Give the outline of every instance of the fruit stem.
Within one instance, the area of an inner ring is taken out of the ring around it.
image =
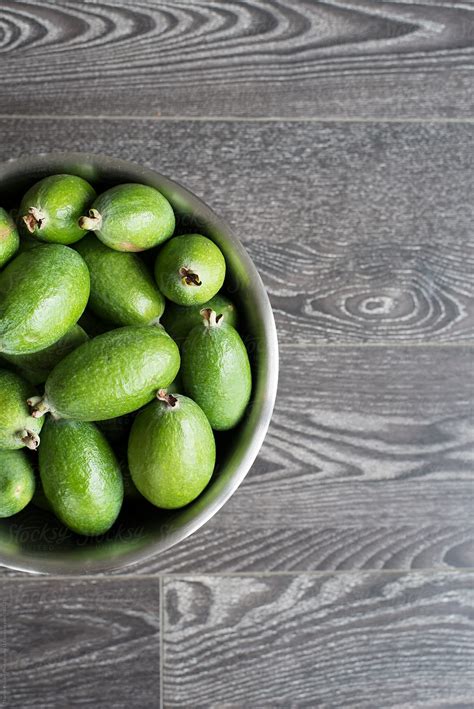
[[[79,218],[78,222],[79,228],[89,231],[96,231],[100,229],[102,224],[102,217],[100,213],[95,209],[90,209],[88,215],[89,216],[83,216]]]
[[[198,286],[203,285],[198,275],[190,269],[186,267],[181,267],[179,270],[179,274],[181,277],[184,285],[193,285]]]
[[[36,450],[40,444],[40,437],[35,433],[26,429],[19,432],[18,431],[18,435],[25,446],[31,450]]]
[[[39,418],[46,414],[50,409],[48,402],[46,397],[35,396],[28,399],[27,402],[28,406],[32,409],[31,415],[35,418]]]
[[[156,395],[157,399],[164,402],[169,406],[176,409],[179,405],[178,399],[171,394],[168,394],[166,389],[159,389]]]
[[[223,318],[222,314],[217,315],[216,312],[209,308],[205,308],[200,310],[200,314],[203,318],[204,324],[207,328],[215,327],[219,326],[219,325]]]
[[[45,219],[45,214],[35,207],[31,207],[27,209],[27,214],[22,216],[22,219],[30,233],[34,233],[37,228],[41,229],[42,226]]]

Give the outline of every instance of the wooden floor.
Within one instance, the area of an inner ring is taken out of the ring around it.
[[[471,707],[474,701],[473,370],[473,102],[474,6],[471,1],[279,0],[141,0],[21,0],[0,6],[0,160],[61,149],[103,152],[149,165],[187,185],[230,221],[258,266],[274,306],[281,349],[281,378],[275,415],[260,456],[242,487],[206,527],[166,554],[124,574],[62,580],[0,571],[3,616],[0,631],[0,705],[10,708],[95,707],[233,707]]]

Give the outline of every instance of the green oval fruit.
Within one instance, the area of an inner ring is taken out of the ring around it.
[[[196,401],[205,413],[213,429],[218,430],[227,430],[234,427],[240,421],[249,402],[251,391],[251,370],[247,352],[241,337],[233,327],[229,325],[212,310],[203,309],[203,323],[193,328],[183,344],[181,372],[186,393]]]
[[[24,231],[33,235],[41,241],[65,244],[71,244],[83,238],[85,232],[78,226],[78,220],[90,207],[96,196],[95,191],[87,181],[80,177],[73,175],[60,174],[47,177],[34,184],[23,197],[20,208],[21,222]]]
[[[35,478],[33,469],[24,451],[16,450],[0,450],[0,518],[10,517],[20,511],[32,500],[35,489]]]
[[[197,404],[186,396],[167,394],[165,390],[159,390],[158,400],[150,404],[135,419],[129,438],[128,455],[129,466],[132,479],[140,493],[153,504],[161,508],[172,509],[182,507],[196,498],[208,484],[214,470],[216,455],[214,436],[206,416]]]
[[[89,294],[90,281],[87,267],[80,255],[66,246],[56,245],[44,245],[20,254],[6,266],[0,274],[0,352],[8,354],[26,354],[44,349],[60,339],[74,325],[85,308]]]
[[[83,422],[47,419],[43,429],[43,438],[39,456],[40,474],[44,492],[55,514],[65,525],[78,534],[87,535],[95,535],[104,534],[112,525],[119,514],[123,499],[123,483],[119,465],[109,444],[94,424]]]
[[[12,257],[18,250],[20,242],[19,235],[13,220],[3,208],[0,208],[0,267],[3,267]]]
[[[122,416],[139,408],[153,399],[157,389],[167,386],[174,378],[179,370],[180,360],[178,347],[161,326],[129,326],[107,332],[85,343],[71,353],[58,364],[48,377],[45,387],[45,396],[41,400],[37,397],[29,400],[35,417],[39,417],[50,410],[56,417],[88,421],[98,421]]]
[[[27,399],[32,393],[32,387],[15,373],[0,369],[0,449],[17,449],[26,446],[32,449],[36,449],[40,441],[39,436],[42,426],[42,422],[31,416],[27,403]]]
[[[167,199],[157,189],[144,185],[131,183],[118,185],[101,194],[94,202],[88,216],[81,217],[79,224],[83,229],[94,231],[99,239],[110,248],[120,251],[129,251],[136,252],[151,248],[163,242],[173,234],[175,226],[175,218],[173,210]]]
[[[49,374],[53,369],[64,357],[89,339],[87,334],[80,326],[76,324],[62,337],[57,341],[45,349],[30,354],[12,355],[3,354],[3,358],[14,366],[25,379],[33,384],[39,384],[45,382]]]
[[[136,254],[115,251],[102,244],[94,235],[89,235],[79,243],[76,247],[89,268],[91,283],[89,306],[99,318],[121,325],[147,324],[159,319],[163,312],[165,301],[145,265]]]
[[[234,305],[227,296],[219,293],[202,306],[181,306],[168,301],[166,304],[165,310],[160,321],[170,336],[180,345],[182,344],[191,330],[197,325],[202,324],[201,309],[211,309],[224,318],[226,323],[231,325],[236,329],[238,321],[237,311]]]
[[[155,265],[155,277],[160,290],[168,299],[177,304],[188,306],[203,304],[215,296],[224,283],[226,268],[225,260],[220,250],[210,239],[198,234],[187,234],[172,238],[159,252]]]

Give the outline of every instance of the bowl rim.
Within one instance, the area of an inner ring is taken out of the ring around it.
[[[154,169],[135,162],[100,153],[80,152],[53,152],[14,158],[0,163],[0,180],[17,177],[19,172],[27,173],[31,169],[51,168],[55,162],[60,163],[77,161],[98,166],[101,170],[122,171],[132,170],[135,174],[143,176],[144,181],[153,181],[158,177],[162,184],[171,190],[178,190],[188,201],[194,211],[198,212],[214,228],[222,232],[239,254],[240,261],[256,286],[256,299],[262,314],[262,334],[266,348],[266,367],[263,373],[265,396],[259,412],[258,421],[250,437],[247,447],[230,479],[212,502],[197,513],[193,519],[163,538],[148,542],[145,548],[126,552],[115,558],[86,561],[82,560],[82,567],[73,569],[61,559],[25,555],[17,564],[0,552],[0,566],[13,570],[39,574],[66,576],[83,576],[105,572],[121,570],[134,564],[147,561],[181,542],[203,526],[218,512],[234,493],[246,477],[258,454],[265,438],[271,420],[277,393],[279,366],[279,355],[276,325],[270,301],[261,277],[246,250],[227,222],[216,214],[205,202],[181,184]]]

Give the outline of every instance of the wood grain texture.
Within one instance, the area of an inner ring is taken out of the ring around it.
[[[187,185],[227,219],[246,245],[267,286],[275,310],[281,342],[392,343],[472,341],[474,320],[472,272],[474,268],[472,191],[474,184],[470,167],[474,125],[338,124],[196,122],[66,121],[0,119],[0,160],[37,152],[78,150],[108,153],[151,166]]]
[[[472,3],[447,0],[404,0],[400,2],[357,0],[316,2],[311,0],[229,1],[224,4],[210,0],[186,2],[179,0],[145,0],[138,5],[131,0],[115,2],[82,2],[62,0],[5,1],[0,11],[0,50],[4,58],[0,82],[2,112],[30,114],[34,95],[36,112],[56,114],[132,114],[152,116],[219,116],[440,117],[473,116],[472,79],[474,22]]]
[[[319,577],[297,576],[247,577],[201,577],[165,580],[165,664],[164,703],[170,707],[314,707],[455,707],[471,705],[473,687],[472,664],[474,657],[472,604],[473,600],[473,576],[469,574],[374,574],[324,574]]]
[[[2,605],[1,646],[2,664],[0,690],[0,705],[11,708],[42,708],[84,706],[123,708],[160,706],[159,610],[159,594],[158,581],[133,579],[126,581],[118,579],[86,580],[52,580],[26,578],[21,580],[9,579],[0,581]]]

